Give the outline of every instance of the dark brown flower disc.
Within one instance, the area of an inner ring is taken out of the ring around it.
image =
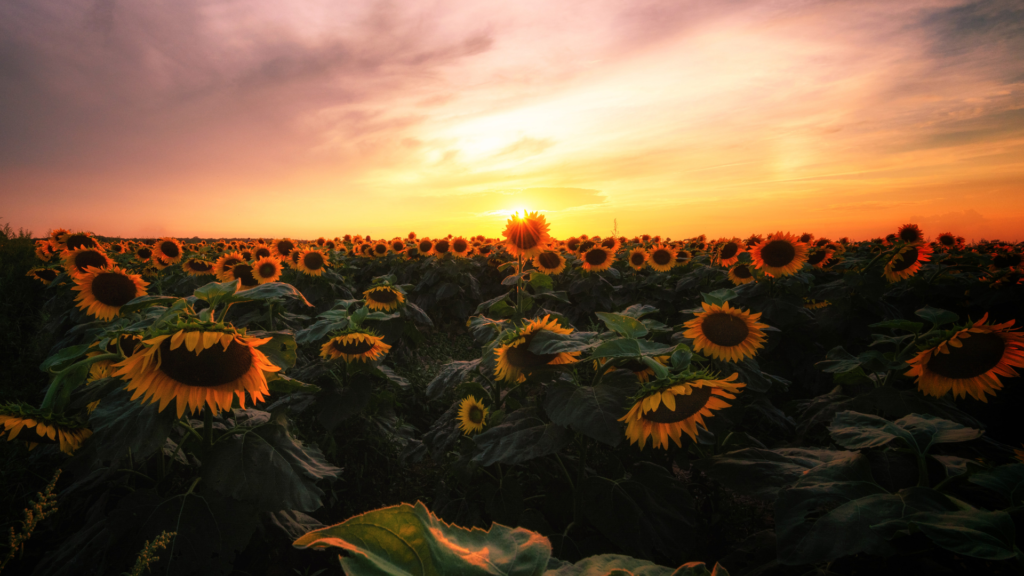
[[[551,269],[557,268],[560,264],[560,259],[557,253],[549,251],[545,251],[538,255],[538,261],[544,268]]]
[[[740,265],[733,268],[732,271],[733,275],[740,279],[744,279],[752,277],[752,273],[749,268],[745,265]]]
[[[670,263],[672,259],[672,255],[669,250],[661,249],[657,249],[651,253],[651,260],[656,264],[660,266],[666,265]]]
[[[94,250],[86,250],[75,255],[73,263],[79,272],[85,272],[88,266],[93,266],[101,268],[106,266],[109,263],[104,255]]]
[[[584,258],[586,262],[592,266],[597,266],[605,263],[608,258],[607,253],[602,249],[593,249],[586,252]]]
[[[680,422],[695,415],[705,406],[712,395],[712,387],[705,386],[698,388],[693,388],[690,395],[674,395],[675,410],[670,410],[663,402],[656,411],[644,413],[643,419],[660,423],[673,423]]]
[[[1002,359],[1005,349],[1005,341],[996,333],[971,333],[969,338],[960,338],[961,347],[948,346],[949,354],[934,354],[926,365],[928,370],[946,378],[955,379],[964,379],[973,378],[984,374],[996,366]]]
[[[249,288],[259,285],[258,281],[254,276],[252,267],[247,264],[237,264],[232,269],[232,275],[234,278],[239,280],[241,286]]]
[[[910,247],[899,255],[898,254],[899,260],[895,255],[892,262],[891,271],[894,272],[899,272],[907,269],[917,262],[918,256],[918,250],[914,247]]]
[[[98,302],[110,306],[118,307],[122,306],[135,298],[137,294],[137,288],[132,279],[123,274],[111,272],[97,274],[92,280],[91,289],[93,296]]]
[[[729,259],[735,256],[739,249],[739,245],[734,242],[728,242],[723,245],[720,256],[723,259]]]
[[[160,343],[160,370],[176,381],[189,386],[210,387],[231,383],[246,374],[252,366],[252,353],[249,347],[232,340],[226,350],[218,344],[204,350],[197,355],[193,351],[189,351],[184,344],[171,351],[171,338],[167,338]]]
[[[761,251],[761,257],[765,264],[772,267],[779,268],[789,265],[794,259],[796,255],[796,251],[794,247],[790,242],[783,240],[775,240],[767,243]]]
[[[826,250],[817,250],[808,257],[807,263],[811,265],[815,265],[820,263],[825,259],[828,254]]]
[[[323,267],[325,263],[322,255],[318,252],[308,252],[303,258],[303,265],[310,270],[317,270]]]
[[[706,316],[700,326],[701,332],[715,345],[729,347],[735,346],[743,342],[749,334],[749,329],[744,319],[725,313],[716,313]]]
[[[368,297],[376,302],[387,304],[397,301],[398,293],[392,290],[376,290],[368,292]]]
[[[258,270],[259,274],[262,278],[269,278],[273,276],[278,270],[277,266],[273,263],[268,262],[261,265]]]
[[[529,347],[533,337],[546,330],[539,330],[524,337],[525,341],[514,347],[509,347],[506,353],[509,363],[514,367],[523,370],[537,369],[545,366],[557,357],[557,354],[536,354],[530,351]]]
[[[364,354],[372,349],[375,343],[361,340],[357,342],[350,342],[342,344],[340,341],[332,341],[332,348],[341,353],[353,355],[360,355]]]

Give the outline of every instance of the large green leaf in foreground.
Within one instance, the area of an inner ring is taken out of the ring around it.
[[[408,575],[423,576],[442,574],[530,576],[544,574],[552,550],[546,537],[522,528],[511,528],[494,523],[488,532],[477,528],[467,529],[445,523],[435,516],[421,503],[414,505],[402,504],[365,513],[338,524],[308,533],[294,542],[297,548],[320,548],[337,547],[349,552],[341,560],[345,573],[355,576],[384,575]]]

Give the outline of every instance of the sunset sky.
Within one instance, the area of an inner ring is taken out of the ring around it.
[[[862,238],[887,234],[906,222],[917,222],[930,238],[948,230],[970,238],[1024,239],[1024,1],[1002,1],[712,1],[404,1],[10,0],[0,3],[0,221],[41,234],[60,226],[114,236],[256,236],[306,238],[354,233],[374,235],[500,234],[511,210],[542,210],[558,238],[581,233],[607,235],[616,223],[620,234],[739,236],[780,230]]]

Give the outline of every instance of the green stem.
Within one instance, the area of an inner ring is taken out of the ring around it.
[[[918,472],[919,474],[918,487],[929,487],[930,482],[928,477],[926,456],[922,454],[917,454]]]
[[[208,404],[204,409],[203,447],[204,462],[205,461],[205,457],[213,445],[213,413]]]

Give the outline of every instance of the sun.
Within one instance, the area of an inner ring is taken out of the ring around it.
[[[510,214],[522,217],[529,213],[529,209],[524,206],[517,206],[507,210]]]

